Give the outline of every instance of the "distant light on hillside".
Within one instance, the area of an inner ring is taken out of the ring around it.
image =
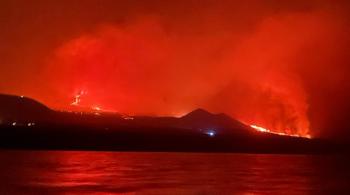
[[[215,137],[216,135],[216,131],[214,130],[209,130],[204,133],[206,134],[210,137]]]
[[[31,122],[26,125],[28,126],[31,127],[29,126],[34,126],[36,124],[33,122]]]

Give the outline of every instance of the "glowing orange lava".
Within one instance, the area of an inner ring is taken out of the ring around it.
[[[74,100],[71,104],[71,105],[76,106],[78,106],[79,105],[81,101],[81,97],[86,94],[86,91],[80,91],[79,93],[74,96]]]
[[[251,128],[260,132],[268,133],[284,136],[299,137],[311,139],[311,136],[307,134],[307,135],[291,134],[284,133],[280,132],[273,131],[269,129],[264,128],[256,125],[250,125]],[[286,130],[285,132],[287,132]]]

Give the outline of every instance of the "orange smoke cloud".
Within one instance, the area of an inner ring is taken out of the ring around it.
[[[347,11],[341,6],[324,1],[292,2],[268,1],[264,4],[259,1],[252,3],[234,3],[230,1],[218,3],[204,1],[200,5],[195,1],[175,3],[171,5],[157,1],[152,3],[119,3],[126,9],[119,12],[126,17],[116,16],[118,22],[110,21],[98,14],[92,15],[95,22],[91,24],[85,20],[71,24],[89,23],[89,29],[81,30],[73,36],[64,37],[60,45],[48,51],[40,73],[46,82],[36,81],[18,86],[14,91],[0,82],[1,91],[16,93],[24,93],[40,100],[52,107],[62,109],[69,109],[77,94],[85,92],[79,99],[79,104],[131,114],[174,115],[178,116],[199,107],[215,112],[224,112],[244,122],[284,133],[304,135],[317,133],[316,129],[325,129],[346,118],[345,114],[338,120],[335,116],[336,110],[346,114],[348,92],[342,92],[350,88],[346,76],[348,60],[347,54],[349,25],[345,18]],[[331,92],[342,95],[338,97],[324,98]],[[26,72],[29,68],[20,73],[25,78],[29,77]],[[69,14],[61,21],[70,21]],[[130,7],[137,7],[136,11],[129,11]],[[113,19],[115,12],[108,9]],[[36,90],[33,86],[42,86]]]
[[[59,86],[60,96],[67,101],[79,90],[87,90],[89,94],[83,100],[87,104],[93,105],[98,104],[110,109],[125,113],[138,114],[172,115],[189,111],[197,107],[201,107],[216,111],[226,112],[249,124],[258,124],[271,129],[281,130],[291,133],[305,135],[309,134],[308,105],[307,94],[303,86],[303,82],[296,72],[297,67],[303,66],[295,61],[301,51],[323,38],[322,34],[328,30],[329,26],[324,22],[322,14],[294,14],[290,15],[277,15],[263,20],[252,33],[237,36],[231,32],[219,32],[215,34],[183,35],[167,31],[157,19],[144,19],[125,26],[107,25],[98,28],[95,32],[84,35],[69,41],[57,49],[54,57],[50,62],[49,72],[54,72],[56,77],[65,78],[52,85]]]

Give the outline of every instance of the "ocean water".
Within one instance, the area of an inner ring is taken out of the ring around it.
[[[184,153],[104,152],[66,151],[0,151],[0,194],[350,194],[350,164],[348,158],[341,156],[313,155],[287,155],[265,154],[230,154]]]

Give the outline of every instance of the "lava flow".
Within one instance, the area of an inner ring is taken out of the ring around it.
[[[250,127],[257,131],[261,132],[274,134],[283,136],[298,137],[306,138],[310,139],[312,138],[311,136],[307,134],[307,135],[291,134],[279,132],[273,131],[269,129],[264,128],[256,125],[250,125]]]
[[[96,101],[91,101],[87,95],[88,94],[87,90],[79,90],[73,97],[73,99],[68,108],[68,110],[73,111],[80,112],[93,113],[97,115],[98,115],[101,113],[115,113],[116,111],[112,109],[108,109],[104,107],[103,108],[100,104],[96,104]]]
[[[79,93],[74,96],[74,100],[71,104],[71,105],[78,106],[79,105],[81,101],[81,97],[86,94],[86,91],[80,91]]]

